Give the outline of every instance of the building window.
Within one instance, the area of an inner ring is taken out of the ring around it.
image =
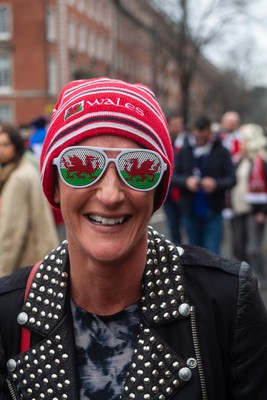
[[[99,1],[95,3],[95,20],[99,22],[101,22],[103,18],[102,11],[103,11],[102,8],[102,3]]]
[[[94,15],[95,1],[93,0],[87,0],[86,9],[87,9],[87,13],[88,17],[93,18],[94,20]]]
[[[72,49],[74,49],[76,45],[76,25],[75,21],[73,17],[70,17],[69,20],[69,25],[68,23],[69,31],[69,47]]]
[[[6,55],[0,55],[0,91],[6,91],[11,89],[11,60],[10,56]]]
[[[57,67],[56,60],[54,57],[50,57],[48,63],[48,91],[50,95],[57,95],[58,91],[57,82]]]
[[[48,7],[47,12],[47,18],[46,22],[47,26],[47,40],[50,42],[55,42],[56,38],[56,14],[54,9],[50,7]]]
[[[96,35],[94,31],[93,30],[89,32],[89,41],[88,50],[88,54],[90,57],[94,57],[96,54]]]
[[[78,9],[81,13],[82,12],[85,10],[85,0],[79,0],[78,5]]]
[[[105,5],[105,23],[107,27],[112,28],[112,25],[113,19],[111,5],[110,3],[106,4]]]
[[[87,33],[86,30],[85,26],[82,23],[79,28],[79,37],[78,44],[80,53],[81,52],[85,52],[86,50],[86,38],[87,40],[86,33]]]
[[[99,36],[96,37],[96,54],[95,54],[97,59],[101,61],[105,60],[106,55],[105,52],[105,41],[104,37],[99,35]]]
[[[0,40],[9,40],[11,37],[11,11],[10,6],[6,5],[1,5],[0,3]]]
[[[0,122],[9,122],[13,121],[13,110],[10,104],[0,104]]]

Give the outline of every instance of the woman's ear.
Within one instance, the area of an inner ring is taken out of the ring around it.
[[[56,183],[54,191],[53,199],[56,204],[60,204],[60,192],[58,183]]]
[[[56,170],[54,170],[54,190],[53,199],[54,203],[58,204],[59,206],[60,204],[60,195],[59,182],[59,178]]]

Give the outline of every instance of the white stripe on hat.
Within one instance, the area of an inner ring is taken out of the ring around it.
[[[61,147],[64,143],[68,142],[74,135],[78,138],[84,132],[93,130],[99,128],[113,128],[121,131],[125,131],[131,133],[136,137],[140,137],[149,144],[149,149],[151,146],[162,155],[166,161],[167,156],[166,152],[162,151],[162,149],[166,150],[165,149],[159,136],[146,124],[142,124],[150,130],[152,134],[156,136],[161,144],[162,144],[162,148],[153,140],[152,136],[146,134],[138,130],[127,124],[110,122],[109,120],[105,121],[101,121],[87,124],[74,131],[72,131],[54,143],[47,153],[44,160],[41,172],[41,179],[42,179],[46,166],[51,154],[57,149]],[[57,132],[56,136],[60,135],[61,132],[67,129],[71,129],[71,125],[76,125],[78,121],[82,121],[90,116],[91,117],[100,114],[103,118],[103,112],[99,112],[101,113],[87,114],[80,118],[66,125]],[[125,114],[119,114],[118,112],[117,116],[125,117]],[[107,117],[111,117],[110,113],[106,113]],[[130,119],[135,120],[135,117]],[[80,142],[78,139],[76,143]],[[136,120],[139,122],[141,120]]]
[[[98,87],[94,89],[90,89],[90,87],[88,91],[88,87],[96,84],[88,83],[84,85],[82,92],[80,86],[73,88],[68,89],[68,95],[64,95],[61,102],[56,112],[53,116],[52,122],[54,123],[63,110],[67,108],[72,104],[79,101],[81,99],[86,101],[85,96],[93,95],[96,97],[102,94],[111,93],[113,98],[115,92],[119,98],[120,93],[124,98],[127,93],[128,97],[138,102],[140,108],[140,103],[150,110],[161,123],[163,129],[166,129],[165,117],[160,111],[159,107],[155,99],[150,93],[146,91],[140,86],[137,87],[151,97],[151,102],[139,94],[124,88],[109,86],[111,87]],[[108,84],[111,81],[107,80]],[[75,96],[75,91],[77,93]],[[69,97],[69,99],[66,98]]]

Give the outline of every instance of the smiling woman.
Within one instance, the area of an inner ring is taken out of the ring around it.
[[[188,246],[177,247],[148,225],[153,213],[161,208],[169,188],[173,166],[173,152],[165,117],[153,93],[146,86],[105,78],[70,82],[61,92],[44,142],[41,160],[41,174],[43,191],[51,205],[61,209],[67,232],[67,240],[51,252],[37,265],[0,280],[0,398],[4,400],[17,399],[126,400],[133,399],[184,400],[188,399],[247,400],[254,398],[265,400],[267,395],[267,343],[267,315],[249,266],[245,262],[227,261],[204,249]]]

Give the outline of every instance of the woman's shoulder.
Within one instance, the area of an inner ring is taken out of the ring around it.
[[[188,245],[183,245],[184,252],[182,257],[182,261],[185,266],[190,267],[190,266],[195,267],[201,267],[213,270],[217,269],[228,274],[235,275],[239,275],[241,265],[240,261],[232,259],[228,259],[221,256],[207,249],[201,247]]]
[[[202,298],[205,304],[215,301],[218,306],[228,308],[230,311],[232,307],[239,307],[247,303],[249,298],[260,298],[257,281],[249,264],[243,261],[241,262],[237,260],[224,258],[206,249],[196,246],[184,245],[184,253],[181,257],[185,278],[186,286],[190,294],[196,299]]]
[[[28,175],[32,175],[32,174],[37,176],[39,175],[38,171],[28,159],[24,157],[22,157],[15,168],[10,175],[9,180],[15,179],[18,177],[22,176],[24,177]]]
[[[5,190],[7,190],[8,187],[14,189],[14,187],[18,187],[22,189],[28,187],[29,185],[33,185],[35,186],[40,183],[40,176],[38,172],[34,166],[27,160],[23,158],[20,162],[17,167],[10,176],[10,177],[7,182]]]
[[[11,274],[0,278],[0,299],[4,297],[6,295],[14,293],[18,293],[18,291],[23,290],[24,292],[26,285],[27,281],[31,268],[32,267],[26,267],[24,268],[18,269],[18,270]]]
[[[31,269],[30,267],[26,267],[18,270],[12,274],[4,277],[0,278],[0,301],[1,305],[0,310],[0,321],[2,321],[0,324],[0,331],[4,328],[9,327],[13,329],[16,325],[16,321],[18,313],[19,313],[24,300],[24,295],[26,287],[28,277]]]
[[[39,175],[37,168],[33,165],[34,164],[25,157],[22,157],[17,168],[14,172],[14,173],[19,174],[32,174],[34,170],[34,175]]]

